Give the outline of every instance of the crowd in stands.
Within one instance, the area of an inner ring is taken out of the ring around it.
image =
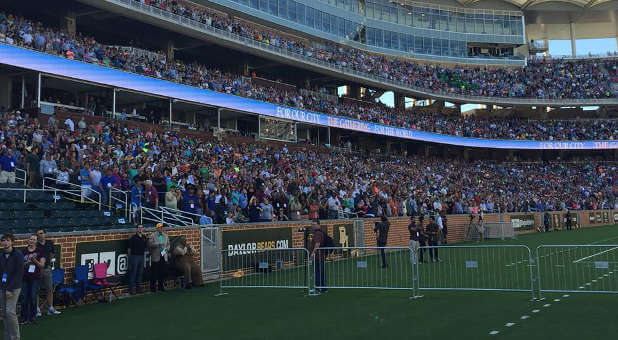
[[[251,78],[195,63],[186,64],[178,60],[169,62],[163,53],[157,57],[101,44],[89,37],[69,35],[66,31],[49,28],[24,18],[0,13],[0,42],[24,46],[49,53],[145,75],[169,80],[189,85],[288,106],[388,125],[466,137],[537,140],[603,140],[615,139],[617,131],[616,120],[594,121],[590,120],[570,121],[530,121],[511,118],[495,119],[441,115],[428,111],[394,109],[383,104],[358,101],[334,101],[318,94],[301,93],[300,89],[259,85],[252,82]],[[415,65],[406,73],[425,88],[437,90],[456,80],[479,86],[476,95],[523,96],[543,98],[557,98],[558,93],[562,98],[596,98],[613,95],[608,92],[601,95],[599,88],[608,90],[610,75],[616,73],[616,61],[589,61],[537,60],[521,70],[499,69],[486,70],[474,69],[440,68],[434,65]],[[216,27],[251,36],[260,41],[288,48],[300,49],[310,54],[325,55],[301,44],[280,38],[266,37],[236,21],[208,12],[194,12],[177,4],[166,8],[186,16],[206,22]],[[375,61],[376,56],[362,54],[352,59],[365,61],[368,69],[385,67],[399,73],[409,68],[404,65],[387,66],[395,60]],[[348,54],[361,51],[338,48]],[[164,6],[162,2],[150,1],[151,5]],[[538,93],[555,93],[549,97]],[[464,88],[468,85],[458,86],[449,89]],[[511,83],[507,80],[512,77],[517,78]],[[605,63],[604,67],[600,67],[599,63]]]
[[[56,178],[59,185],[67,182],[80,185],[85,196],[94,191],[101,192],[106,202],[111,187],[130,192],[132,205],[154,208],[164,206],[200,216],[205,215],[217,223],[234,223],[311,218],[338,218],[343,212],[367,217],[384,215],[389,216],[419,215],[437,211],[456,214],[487,212],[511,212],[580,209],[607,209],[615,207],[618,190],[617,164],[585,163],[514,163],[504,164],[488,161],[471,162],[419,157],[401,157],[382,161],[358,155],[333,152],[321,153],[316,150],[297,146],[270,146],[258,143],[235,144],[179,135],[169,132],[146,131],[127,127],[126,122],[114,121],[88,126],[83,119],[76,124],[70,118],[63,122],[52,116],[45,126],[36,119],[12,111],[2,114],[0,135],[2,172],[9,172],[18,167],[27,169],[30,186],[38,186],[42,177]]]

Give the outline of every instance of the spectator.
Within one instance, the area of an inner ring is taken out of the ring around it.
[[[180,236],[175,242],[173,250],[175,265],[178,271],[180,271],[184,277],[186,289],[190,289],[194,286],[203,287],[204,285],[202,277],[202,273],[199,265],[193,262],[192,256],[196,253],[188,243],[185,236]]]
[[[0,158],[0,165],[1,169],[0,176],[0,184],[5,183],[15,183],[15,169],[17,161],[13,154],[12,150],[5,147],[2,151],[2,155]]]
[[[142,294],[142,280],[145,257],[145,251],[149,241],[143,233],[144,227],[141,223],[137,225],[136,233],[132,235],[128,242],[129,270],[129,295]],[[154,291],[151,285],[151,290]]]
[[[374,232],[376,233],[377,245],[380,249],[380,253],[382,262],[382,268],[387,268],[387,264],[384,247],[388,246],[387,245],[388,235],[390,224],[386,216],[381,216],[381,222],[376,222],[374,228]]]
[[[146,180],[145,182],[144,193],[144,205],[149,208],[154,209],[158,209],[159,205],[158,196],[159,196],[156,188],[152,185],[152,181],[150,180]]]
[[[426,226],[428,237],[429,245],[429,251],[431,262],[437,262],[441,261],[439,257],[438,246],[440,235],[440,230],[438,224],[436,223],[436,219],[434,215],[430,215],[430,223]]]
[[[99,189],[102,195],[102,202],[110,207],[112,206],[111,201],[111,189],[116,187],[117,184],[116,179],[113,175],[112,169],[108,167],[105,171],[105,175],[101,177],[99,185]]]
[[[16,309],[17,302],[21,292],[24,273],[24,256],[19,250],[12,247],[15,239],[12,233],[5,233],[1,239],[3,254],[0,258],[0,270],[2,277],[0,281],[0,314],[4,323],[4,327],[3,339],[10,340],[20,340],[20,333]]]
[[[32,323],[36,321],[37,307],[37,303],[41,278],[41,271],[45,266],[46,261],[44,251],[38,244],[37,234],[32,234],[28,240],[28,245],[24,250],[23,286],[21,293],[21,297],[22,301],[21,306],[21,318],[23,323]]]
[[[138,214],[141,214],[142,203],[144,194],[143,193],[143,188],[141,182],[141,178],[137,175],[134,179],[134,184],[131,188],[131,207],[134,221],[138,219]]]
[[[168,235],[164,232],[163,223],[157,223],[156,226],[157,230],[149,237],[148,243],[151,259],[151,269],[150,288],[151,292],[157,292],[155,291],[164,292],[165,290],[164,283],[167,273],[167,264],[170,247],[169,239]]]
[[[315,285],[315,287],[326,287],[326,282],[324,268],[324,262],[326,258],[327,254],[327,250],[321,250],[318,248],[326,246],[325,242],[324,233],[317,222],[313,222],[311,227],[313,232],[313,236],[311,241],[310,250],[310,257],[313,261]],[[318,292],[324,292],[328,290],[324,288],[318,288]]]
[[[53,300],[54,294],[54,287],[52,279],[52,272],[55,261],[56,255],[54,247],[55,247],[54,242],[46,238],[46,233],[45,229],[41,228],[36,232],[38,245],[43,251],[42,255],[45,259],[44,266],[41,271],[41,288],[40,290],[45,299],[40,299],[44,302],[40,304],[41,308],[37,307],[37,317],[41,316],[41,309],[47,308],[47,315],[57,315],[62,314],[54,308]]]

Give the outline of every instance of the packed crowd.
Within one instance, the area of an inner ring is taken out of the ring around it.
[[[357,101],[334,101],[319,94],[287,88],[254,84],[250,78],[226,72],[197,63],[186,64],[180,61],[169,62],[162,53],[157,57],[101,44],[88,37],[72,36],[61,30],[48,28],[24,18],[0,13],[0,42],[5,42],[75,59],[199,87],[283,105],[394,126],[466,137],[538,140],[570,140],[615,139],[617,133],[615,120],[596,121],[585,120],[577,121],[530,121],[514,119],[492,119],[441,115],[425,111],[395,109],[382,104]],[[501,83],[518,72],[518,87],[527,91],[534,89],[535,79],[545,78],[541,83],[551,86],[562,83],[562,78],[568,78],[569,82],[557,92],[564,94],[574,89],[581,89],[591,83],[608,85],[610,74],[602,71],[598,61],[571,62],[550,60],[531,62],[531,66],[518,71],[494,69],[490,71],[491,76],[480,76],[481,71],[468,69],[449,69],[437,70],[436,66],[418,65],[414,67],[425,70],[418,75],[418,81],[429,82],[425,88],[439,86],[433,76],[453,82],[457,79],[487,77]],[[231,31],[256,36],[256,31],[249,31],[237,21]],[[217,27],[230,20],[211,14],[209,23]],[[270,37],[266,41],[276,45],[297,46],[287,41]],[[604,69],[616,72],[615,62],[606,61]],[[495,90],[504,87],[493,82],[488,88]],[[194,18],[193,12],[180,11]],[[392,67],[401,71],[402,65]],[[495,93],[500,96],[507,96],[507,93]],[[586,98],[595,98],[599,96],[582,96]],[[583,98],[579,95],[568,98]],[[371,60],[367,56],[361,60]]]
[[[565,163],[503,164],[487,161],[469,162],[418,157],[398,158],[382,161],[337,152],[325,153],[298,147],[275,147],[249,143],[233,144],[183,136],[168,132],[160,133],[129,128],[122,122],[100,123],[90,127],[81,119],[77,124],[70,119],[63,122],[51,117],[48,125],[42,126],[38,120],[6,111],[1,118],[0,140],[3,146],[1,159],[3,180],[16,167],[27,168],[30,185],[37,186],[42,176],[57,179],[59,185],[69,183],[80,185],[85,196],[96,190],[108,201],[111,186],[130,193],[132,204],[136,207],[166,207],[213,219],[215,223],[234,223],[311,218],[336,218],[346,213],[362,216],[395,216],[427,214],[434,211],[457,214],[500,211],[511,212],[575,209],[606,209],[615,207],[618,190],[618,172],[616,164],[584,163]]]

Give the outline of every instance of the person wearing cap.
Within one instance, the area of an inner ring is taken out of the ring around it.
[[[170,248],[169,238],[163,229],[163,223],[156,223],[156,230],[149,238],[148,243],[151,259],[151,267],[150,288],[152,292],[156,292],[157,287],[159,291],[165,291],[164,285],[168,255]]]
[[[6,148],[2,150],[2,155],[0,158],[0,183],[15,183],[15,169],[17,162],[16,158],[15,158],[11,149]]]
[[[147,237],[143,234],[144,226],[138,223],[136,232],[128,241],[129,271],[129,295],[142,294],[142,280],[144,265],[144,257],[148,242]]]

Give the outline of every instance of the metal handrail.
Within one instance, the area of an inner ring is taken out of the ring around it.
[[[151,222],[158,223],[162,223],[167,224],[172,227],[189,227],[195,225],[192,219],[188,217],[180,215],[174,214],[165,210],[161,209],[156,209],[144,207],[139,207],[141,213],[139,217],[140,219],[140,223],[143,224],[144,220]],[[147,216],[143,215],[147,214]]]
[[[381,77],[339,65],[329,63],[319,59],[306,56],[294,51],[287,50],[240,36],[227,31],[216,28],[179,15],[144,4],[136,0],[105,0],[129,9],[160,18],[160,19],[194,29],[222,39],[239,43],[249,47],[286,57],[295,61],[301,60],[309,64],[335,71],[343,74],[350,75],[366,80],[387,84],[405,90],[415,92],[415,94],[452,101],[465,101],[473,103],[509,104],[552,106],[557,105],[571,106],[592,105],[618,105],[618,98],[604,99],[555,99],[521,98],[490,97],[455,94],[444,91],[432,91],[414,86],[405,82]]]
[[[109,202],[110,209],[116,205],[111,204],[115,201],[120,203],[123,207],[125,219],[128,218],[129,209],[130,209],[128,202],[128,193],[127,191],[123,191],[113,187],[112,186],[109,190]],[[114,196],[115,193],[119,193],[117,194],[124,196],[124,201],[120,198]]]
[[[24,186],[28,185],[27,184],[27,171],[23,169],[17,168],[15,168],[15,180],[18,181],[22,181]],[[21,173],[23,173],[23,178],[19,177],[20,172]]]
[[[101,209],[101,193],[91,188],[90,191],[98,196],[98,200],[93,199],[87,196],[85,198],[82,194],[82,190],[81,186],[68,182],[56,179],[49,177],[43,177],[43,189],[49,188],[51,189],[55,189],[66,194],[76,196],[80,198],[80,202],[83,203],[86,201],[97,204],[100,212]],[[52,181],[52,183],[58,183],[66,185],[77,189],[71,190],[56,188],[50,185],[46,184],[45,180],[49,181],[47,182]],[[79,194],[74,193],[79,189]]]
[[[46,192],[53,192],[54,203],[56,203],[57,202],[59,198],[58,193],[58,189],[46,189],[26,188],[0,188],[0,191],[22,191],[24,192],[23,199],[23,203],[27,203],[27,192],[39,192],[37,191]]]

